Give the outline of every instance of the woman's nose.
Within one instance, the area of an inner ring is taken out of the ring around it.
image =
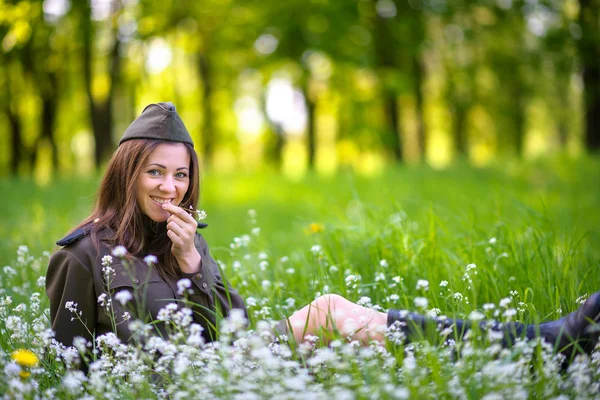
[[[159,189],[165,192],[174,192],[175,190],[174,180],[173,177],[169,176],[165,176],[161,183],[159,187]]]

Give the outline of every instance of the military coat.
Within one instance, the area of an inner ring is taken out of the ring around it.
[[[192,309],[194,321],[204,327],[203,336],[206,341],[216,340],[215,326],[218,316],[227,316],[232,308],[242,309],[247,317],[245,305],[242,297],[223,280],[216,261],[211,257],[206,240],[198,233],[195,239],[195,245],[202,259],[200,272],[190,274],[181,273],[180,277],[164,278],[157,270],[160,266],[152,267],[138,257],[130,257],[126,261],[111,254],[112,248],[99,236],[99,247],[95,246],[91,236],[86,229],[81,229],[57,242],[62,248],[51,256],[46,277],[46,289],[50,302],[51,324],[57,340],[67,346],[71,346],[75,337],[79,336],[91,341],[96,337],[114,330],[111,316],[113,312],[117,335],[122,342],[129,342],[135,333],[130,330],[129,316],[149,322],[157,320],[159,310],[171,302],[181,307],[186,296],[186,305]],[[123,306],[114,296],[121,291],[130,292],[132,299]],[[163,323],[156,323],[155,328],[157,333],[164,337],[168,334]],[[189,289],[177,285],[181,278],[188,278],[191,282]],[[104,256],[112,256],[112,262],[108,271],[102,261]],[[112,309],[105,306],[109,298],[112,302]],[[74,314],[75,307],[78,315]]]

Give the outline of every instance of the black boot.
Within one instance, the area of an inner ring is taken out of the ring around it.
[[[391,309],[388,311],[387,322],[388,327],[394,325],[402,331],[408,341],[427,339],[431,341],[452,339],[457,340],[463,340],[467,332],[472,329],[472,322],[459,319],[453,319],[444,317],[433,318],[414,313],[410,313],[403,310]],[[502,335],[502,340],[501,342],[503,347],[511,347],[516,339],[523,336],[532,337],[535,331],[528,326],[520,323],[514,322],[502,324],[495,321],[485,321],[478,324],[482,331],[496,331]]]
[[[598,341],[600,330],[600,291],[587,298],[586,302],[576,311],[558,320],[538,325],[527,325],[516,322],[502,324],[497,322],[482,322],[478,325],[482,331],[495,331],[502,334],[502,345],[509,348],[517,338],[522,337],[529,339],[540,337],[554,346],[555,351],[565,354],[568,363],[576,352],[590,353]],[[387,326],[397,325],[409,340],[438,337],[446,329],[446,338],[454,338],[463,339],[466,332],[472,328],[471,322],[457,319],[432,318],[417,314],[395,309],[390,309],[387,318]]]
[[[569,362],[572,359],[573,355],[580,352],[588,354],[593,350],[598,341],[600,330],[600,291],[591,295],[578,310],[560,319],[546,323],[545,322],[534,328],[536,337],[539,330],[539,336],[543,338],[548,342],[554,345],[555,350],[564,354]]]

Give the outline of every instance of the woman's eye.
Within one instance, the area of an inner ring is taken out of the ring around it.
[[[154,169],[153,170],[149,170],[148,173],[149,174],[153,176],[156,176],[160,174],[160,172],[158,170]]]
[[[187,178],[187,174],[182,172],[178,173],[176,175],[177,178],[181,178],[182,179]]]

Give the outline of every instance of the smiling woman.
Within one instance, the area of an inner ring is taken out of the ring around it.
[[[113,332],[125,343],[135,335],[126,321],[130,318],[152,321],[156,320],[160,309],[170,303],[180,303],[186,296],[193,306],[193,320],[204,328],[203,336],[206,341],[215,340],[215,327],[217,314],[227,315],[232,308],[245,309],[243,301],[237,293],[224,283],[215,260],[210,256],[206,242],[197,231],[198,223],[186,210],[196,207],[199,193],[199,170],[197,158],[190,135],[171,102],[149,105],[127,129],[110,161],[100,186],[95,207],[91,214],[61,240],[56,243],[64,247],[51,257],[47,274],[47,292],[50,299],[52,324],[57,340],[68,346],[79,336],[90,342],[102,334]],[[182,279],[189,279],[191,292],[184,295],[177,284]],[[119,295],[118,299],[130,299],[132,304],[112,300],[119,292],[129,292],[131,296]],[[164,325],[158,324],[154,326],[159,335],[166,335]],[[122,258],[113,263],[112,255]],[[114,253],[116,247],[127,250]]]
[[[79,336],[89,343],[99,336],[113,331],[122,342],[130,341],[138,332],[139,324],[127,322],[130,318],[143,320],[162,337],[169,336],[163,322],[164,309],[173,310],[187,304],[191,309],[189,315],[201,329],[204,341],[216,340],[218,316],[228,316],[234,308],[247,317],[244,301],[222,278],[217,263],[210,255],[205,239],[197,232],[198,222],[186,211],[197,206],[199,187],[199,173],[198,162],[189,133],[170,102],[149,105],[127,129],[109,164],[99,189],[98,199],[93,212],[68,235],[56,243],[64,247],[52,256],[47,273],[46,285],[51,307],[52,326],[57,340],[68,346],[82,343],[74,339]],[[325,344],[333,332],[368,345],[372,341],[385,342],[387,333],[394,330],[404,338],[409,339],[439,329],[446,338],[463,338],[471,330],[485,330],[499,338],[503,346],[510,346],[518,337],[546,339],[569,358],[577,352],[590,352],[596,344],[600,317],[600,292],[590,296],[579,310],[559,320],[537,325],[516,323],[477,322],[427,317],[398,310],[389,310],[387,314],[363,307],[335,294],[323,295],[279,323],[275,329],[301,342],[314,335],[321,335]],[[120,258],[115,263],[111,254]]]

